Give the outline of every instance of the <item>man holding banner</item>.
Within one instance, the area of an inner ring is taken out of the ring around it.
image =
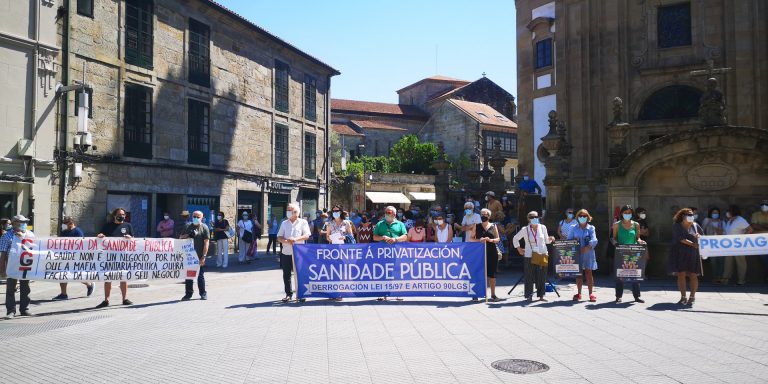
[[[132,238],[133,233],[131,224],[125,222],[126,212],[124,208],[115,208],[112,212],[113,221],[105,223],[97,237],[101,238],[108,237],[117,237]],[[109,297],[111,292],[112,282],[104,282],[105,300],[95,308],[103,308],[109,306]],[[133,303],[127,299],[127,281],[120,281],[120,288],[122,296],[122,305],[132,305]]]
[[[387,206],[384,210],[384,220],[379,221],[374,229],[373,236],[374,241],[390,244],[407,241],[407,231],[404,224],[396,218],[397,209],[393,206]],[[385,301],[388,296],[384,296],[377,299],[379,301]]]
[[[24,249],[26,242],[23,240],[34,239],[35,235],[31,231],[27,230],[28,219],[22,215],[17,215],[12,218],[12,230],[7,231],[0,240],[0,254],[3,258],[7,258],[12,246]],[[6,281],[6,295],[5,302],[7,314],[4,319],[10,319],[16,316],[16,307],[15,292],[18,281],[20,285],[20,297],[19,308],[21,316],[33,316],[28,310],[30,300],[29,295],[31,291],[28,279],[19,279],[8,277]],[[20,263],[19,270],[30,269]],[[18,257],[24,257],[25,253],[20,252]],[[17,236],[22,241],[15,241]]]
[[[286,296],[281,300],[284,302],[289,302],[293,294],[291,279],[294,266],[293,265],[294,244],[304,244],[311,236],[311,232],[307,221],[299,217],[300,211],[298,205],[294,203],[289,203],[286,209],[286,213],[287,219],[283,221],[277,234],[278,240],[283,246],[280,257],[280,263],[283,273],[283,279],[285,292]]]
[[[202,223],[203,215],[202,211],[194,211],[192,215],[192,223],[186,227],[185,231],[180,237],[180,239],[193,239],[194,248],[197,254],[199,261],[199,270],[197,276],[197,282],[201,300],[207,300],[207,292],[205,286],[204,272],[205,258],[208,252],[209,244],[210,232],[207,226]],[[189,278],[185,280],[185,294],[180,301],[186,301],[190,300],[193,293],[193,280]]]

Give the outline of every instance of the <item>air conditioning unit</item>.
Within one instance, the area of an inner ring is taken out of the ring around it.
[[[33,145],[33,141],[28,139],[20,139],[17,144],[17,152],[19,156],[24,157],[32,157],[33,155],[33,151],[32,147]]]

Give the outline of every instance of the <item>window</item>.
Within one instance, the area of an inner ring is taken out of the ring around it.
[[[288,112],[289,106],[289,68],[287,64],[279,61],[275,61],[275,109],[282,112]]]
[[[484,132],[485,142],[485,153],[489,156],[493,156],[494,146],[494,140],[499,139],[501,142],[501,155],[505,157],[516,157],[517,151],[517,138],[516,134],[499,132],[489,132]]]
[[[663,88],[655,92],[643,103],[638,116],[638,120],[652,120],[685,119],[692,118],[698,116],[698,111],[702,92],[694,87],[678,85]]]
[[[126,63],[135,65],[151,69],[153,64],[153,3],[149,0],[126,0],[126,10],[125,57]]]
[[[210,112],[210,108],[209,104],[195,100],[190,99],[188,102],[188,163],[192,164],[209,165],[209,157]]]
[[[143,158],[152,158],[152,89],[136,85],[126,85],[125,94],[124,129],[124,154],[127,156]]]
[[[477,112],[477,113],[480,117],[485,118],[487,119],[488,117],[485,113],[481,112]]]
[[[275,173],[282,175],[288,175],[289,171],[288,133],[288,126],[281,124],[275,124]]]
[[[210,42],[210,27],[193,19],[189,19],[189,24],[189,81],[195,84],[206,87],[210,87],[210,52],[209,48]]]
[[[316,80],[313,76],[305,75],[305,95],[304,99],[305,115],[305,119],[312,121],[316,121],[317,114],[316,111],[316,97],[317,95]]]
[[[684,3],[667,6],[658,7],[657,31],[659,48],[666,48],[692,45],[691,20],[691,12],[690,3]]]
[[[499,120],[503,122],[508,121],[503,115],[495,115],[495,117]]]
[[[311,133],[305,133],[304,140],[304,177],[307,178],[312,179],[316,178],[316,135]]]
[[[535,68],[537,69],[547,67],[552,65],[552,40],[553,39],[549,38],[536,43],[536,57]]]
[[[88,107],[89,109],[88,114],[88,118],[93,118],[93,88],[85,88],[85,92],[88,96]],[[78,116],[79,112],[80,99],[80,95],[83,91],[77,91],[75,94],[75,101],[74,106],[75,112],[75,116]]]
[[[94,7],[93,0],[77,0],[77,13],[80,15],[89,17],[94,18]]]

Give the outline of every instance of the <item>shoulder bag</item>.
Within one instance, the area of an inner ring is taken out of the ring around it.
[[[526,230],[528,237],[528,245],[531,246],[532,254],[532,258],[531,263],[538,266],[544,267],[548,267],[548,253],[541,253],[533,251],[533,248],[536,243],[531,241],[530,232],[531,228],[529,226]]]

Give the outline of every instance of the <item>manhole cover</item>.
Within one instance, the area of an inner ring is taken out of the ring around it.
[[[149,286],[149,284],[130,284],[129,283],[128,288],[145,288]]]
[[[492,367],[498,370],[516,374],[532,374],[545,372],[549,370],[549,366],[545,364],[531,360],[513,359],[504,359],[492,363]]]

